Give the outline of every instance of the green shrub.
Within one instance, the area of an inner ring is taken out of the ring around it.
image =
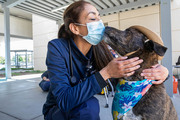
[[[5,58],[1,56],[0,57],[0,64],[5,64]]]

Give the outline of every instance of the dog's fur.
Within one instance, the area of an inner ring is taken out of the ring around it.
[[[128,53],[135,51],[137,51],[135,53],[127,57],[130,58],[137,56],[144,61],[141,65],[141,68],[135,71],[135,74],[129,77],[124,78],[125,80],[132,81],[136,81],[143,80],[143,77],[140,75],[143,69],[149,68],[154,65],[158,63],[158,55],[159,55],[163,56],[166,50],[167,49],[163,46],[150,40],[148,42],[144,42],[147,40],[147,37],[139,31],[133,28],[129,28],[124,31],[121,31],[117,29],[110,27],[106,27],[104,37],[104,41],[111,47],[121,55],[123,56]],[[152,86],[149,90],[135,106],[133,107],[132,112],[136,117],[133,118],[135,118],[145,120],[178,120],[177,114],[172,102],[170,98],[167,94],[163,83],[159,85],[152,85]],[[126,114],[130,114],[132,113],[128,113]]]

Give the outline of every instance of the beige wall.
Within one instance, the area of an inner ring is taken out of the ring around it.
[[[45,63],[46,58],[47,48],[48,41],[53,40],[51,39],[57,38],[58,24],[57,26],[56,21],[54,21],[41,17],[34,15],[33,16],[33,22],[32,20],[33,24],[33,35],[34,47],[33,45],[34,49],[34,69],[37,70],[45,70],[47,69]]]
[[[10,34],[13,35],[25,37],[30,38],[32,38],[32,21],[19,18],[12,16],[10,16]],[[4,33],[4,16],[1,12],[0,15],[0,33]]]
[[[102,18],[104,22],[108,22],[108,25],[114,27],[118,28],[122,30],[123,30],[133,25],[141,25],[146,27],[158,33],[160,33],[159,15],[159,6],[157,5],[155,6],[153,6],[139,9],[130,11],[123,12],[116,14],[108,16],[103,16]],[[112,19],[109,19],[110,18]]]
[[[109,26],[115,27],[120,29],[123,30],[133,25],[141,25],[146,27],[154,31],[159,34],[160,34],[160,24],[159,9],[159,5],[155,5],[155,6],[148,7],[130,11],[123,12],[116,14],[108,16],[103,16],[102,18],[104,22],[108,23]],[[180,22],[179,24],[180,18],[180,0],[174,0],[172,3],[172,9],[171,13],[172,17],[172,55],[172,63],[174,66],[177,61],[180,54]],[[176,73],[176,70],[174,70],[174,73]]]
[[[104,23],[108,23],[108,26],[114,27],[118,29],[120,28],[120,23],[119,18],[120,20],[119,14],[111,14],[113,15],[104,16],[100,18],[102,19]]]
[[[118,29],[122,29],[123,30],[133,25],[142,25],[154,31],[159,34],[160,34],[160,26],[159,9],[159,5],[154,5],[156,6],[147,7],[135,10],[123,12],[111,15],[101,17],[104,23],[108,23],[108,25],[114,27]],[[46,54],[46,50],[47,42],[52,39],[56,38],[57,30],[58,27],[55,22],[36,16],[33,16],[33,31],[35,60],[35,68],[41,70],[42,68],[44,69],[46,68],[44,63]],[[179,55],[180,57],[180,22],[179,24],[180,18],[180,0],[173,0],[172,5],[172,39],[173,63],[174,65],[177,61]]]

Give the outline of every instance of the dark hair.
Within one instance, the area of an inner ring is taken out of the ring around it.
[[[64,23],[60,28],[58,32],[58,38],[64,38],[66,39],[73,38],[73,34],[74,35],[69,28],[69,24],[72,23],[77,23],[79,22],[79,18],[81,13],[84,9],[84,7],[86,4],[90,4],[89,2],[83,1],[77,1],[79,2],[75,2],[68,7],[65,11],[63,17]],[[98,44],[99,45],[93,46],[93,52],[95,60],[95,66],[97,70],[100,70],[106,66],[113,58],[113,57],[106,45],[103,41]]]
[[[105,42],[103,41],[101,41],[98,45],[94,46],[93,47],[93,52],[95,60],[95,64],[96,68],[98,71],[105,67],[113,58],[113,57]]]
[[[90,4],[89,2],[83,1],[77,1],[79,2],[75,2],[70,5],[65,11],[63,15],[63,19],[64,23],[60,28],[58,34],[58,38],[73,38],[73,34],[69,28],[70,23],[77,23],[79,22],[79,18],[81,13],[84,9],[84,7],[86,4]]]

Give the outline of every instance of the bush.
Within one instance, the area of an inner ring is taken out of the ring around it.
[[[20,56],[18,56],[18,61],[20,62],[24,62],[23,58]]]
[[[5,64],[5,58],[1,56],[0,57],[0,64]]]

